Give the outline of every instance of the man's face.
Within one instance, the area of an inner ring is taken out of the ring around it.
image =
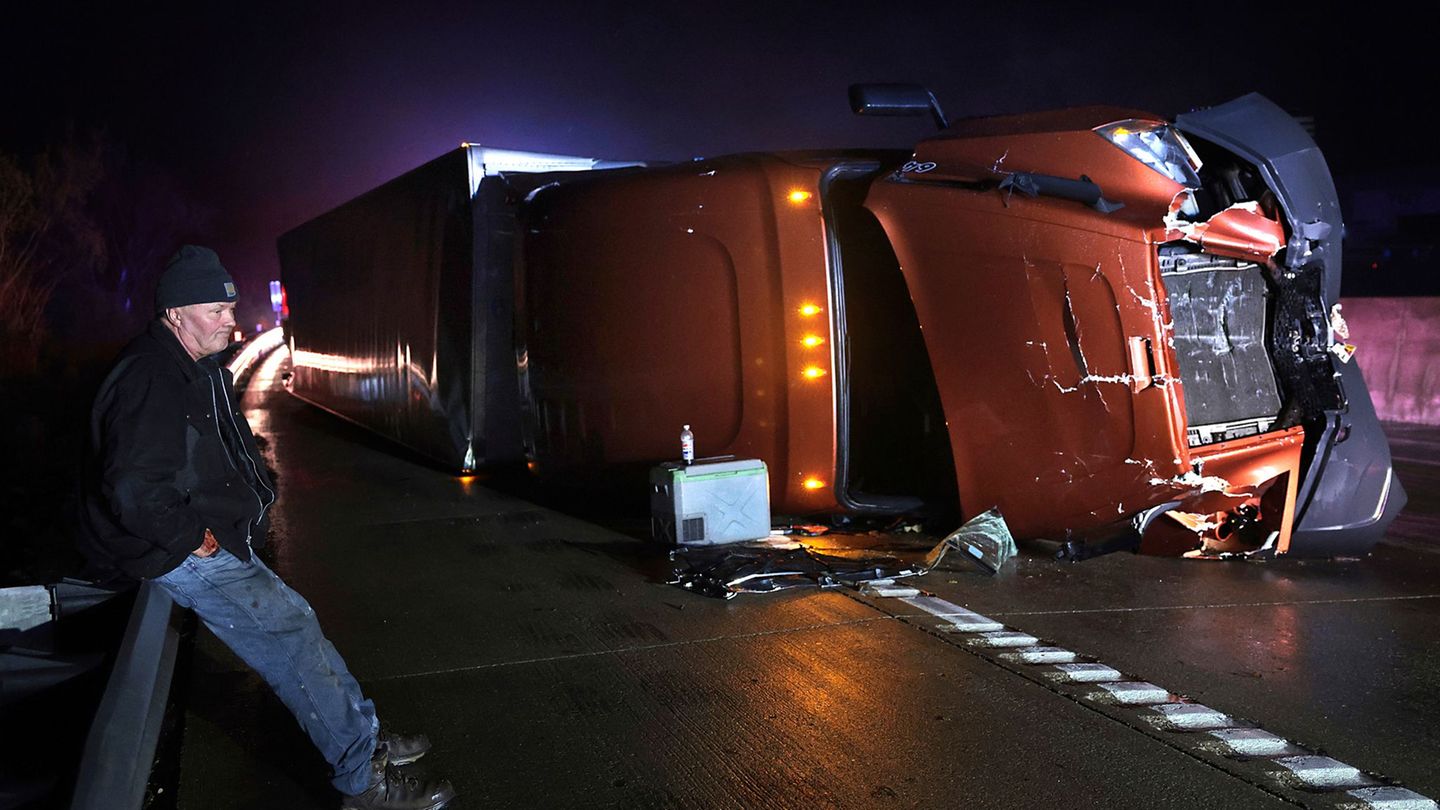
[[[225,349],[229,342],[236,323],[234,315],[236,304],[232,301],[189,305],[168,309],[165,314],[166,323],[193,359],[197,360]]]

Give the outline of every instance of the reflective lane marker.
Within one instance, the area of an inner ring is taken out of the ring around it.
[[[1278,757],[1303,753],[1301,749],[1278,736],[1258,728],[1227,728],[1208,732],[1220,741],[1229,753],[1246,756]]]
[[[1039,641],[1035,636],[1016,631],[1002,630],[997,631],[977,633],[973,638],[969,639],[970,643],[977,646],[1010,648],[1036,645]]]
[[[941,625],[941,629],[948,632],[973,633],[1002,630],[1005,626],[998,622],[976,614],[971,616],[963,616],[951,617],[954,621]]]
[[[1054,672],[1045,673],[1053,679],[1074,683],[1091,683],[1120,680],[1124,676],[1117,670],[1104,664],[1094,663],[1071,663],[1056,665]]]
[[[863,595],[881,597],[915,597],[919,595],[919,589],[910,586],[898,584],[891,580],[875,580],[861,584],[860,591]]]
[[[1061,647],[1045,646],[1033,635],[1008,628],[1002,623],[932,595],[900,596],[897,600],[942,620],[937,629],[966,635],[965,641],[984,657],[1023,667],[1036,667],[1033,675],[1056,684],[1051,687],[1065,694],[1066,684],[1099,688],[1072,696],[1093,702],[1133,708],[1160,731],[1185,735],[1203,731],[1203,741],[1187,743],[1192,749],[1222,756],[1268,762],[1283,770],[1271,771],[1278,782],[1291,790],[1340,793],[1355,800],[1334,806],[1360,810],[1440,810],[1434,800],[1398,785],[1379,785],[1376,780],[1353,766],[1310,752],[1303,747],[1202,704],[1188,702],[1164,688],[1148,682],[1128,680],[1122,672],[1103,663],[1077,660],[1083,655]]]
[[[937,597],[929,596],[917,596],[913,597],[900,598],[900,601],[931,614],[943,618],[958,615],[966,615],[979,616],[974,612]]]
[[[1078,657],[1075,652],[1058,647],[1048,646],[1034,646],[1030,647],[1023,647],[1015,651],[1001,654],[1004,659],[1030,664],[1054,664],[1074,662]]]
[[[941,629],[950,632],[977,632],[996,631],[1004,629],[1004,624],[939,598],[928,596],[902,597],[900,601],[943,619],[950,620],[948,624],[941,625]]]
[[[1303,787],[1314,789],[1332,789],[1373,785],[1374,781],[1364,774],[1358,769],[1325,756],[1311,755],[1279,758],[1272,761],[1288,770],[1290,775],[1301,782]]]
[[[1364,802],[1365,806],[1379,810],[1437,810],[1437,803],[1429,798],[1402,787],[1390,786],[1384,786],[1351,790],[1347,794]]]
[[[1099,683],[1098,686],[1105,691],[1114,702],[1126,705],[1147,705],[1167,703],[1170,699],[1169,691],[1148,682],[1119,682],[1117,683]]]
[[[1161,715],[1160,720],[1176,729],[1191,731],[1232,728],[1239,725],[1234,719],[1223,713],[1204,705],[1192,703],[1158,705],[1149,707]]]

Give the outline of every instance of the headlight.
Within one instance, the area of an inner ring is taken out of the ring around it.
[[[1180,133],[1166,124],[1135,119],[1130,119],[1098,127],[1094,131],[1157,172],[1187,187],[1197,187],[1201,184],[1197,174],[1202,164],[1192,148]]]

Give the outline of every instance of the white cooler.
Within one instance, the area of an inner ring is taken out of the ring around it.
[[[671,544],[696,545],[716,545],[767,538],[770,531],[770,514],[768,494],[768,473],[765,463],[757,458],[711,462],[700,462],[687,466],[677,462],[663,464],[652,469],[650,475],[651,493],[652,535],[656,540]]]

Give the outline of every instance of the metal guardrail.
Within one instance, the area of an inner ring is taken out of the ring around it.
[[[253,337],[227,364],[237,382],[242,379],[247,371],[257,362],[284,343],[283,330],[278,326]]]
[[[151,770],[175,665],[178,635],[171,621],[174,603],[164,590],[148,581],[141,584],[107,684],[86,739],[71,805],[72,810],[125,810],[141,807]]]

